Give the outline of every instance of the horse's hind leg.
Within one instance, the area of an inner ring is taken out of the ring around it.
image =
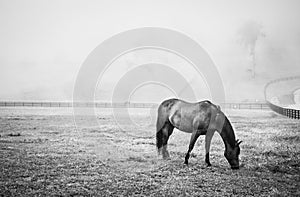
[[[158,131],[157,135],[160,135],[156,137],[161,138],[161,147],[157,147],[159,148],[159,152],[162,151],[162,154],[164,159],[168,159],[169,157],[169,153],[167,149],[167,146],[168,140],[173,131],[174,127],[174,126],[170,124],[172,123],[166,122],[159,132]]]

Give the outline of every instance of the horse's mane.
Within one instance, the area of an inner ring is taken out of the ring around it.
[[[234,131],[232,126],[230,122],[226,116],[225,117],[225,118],[222,130],[221,135],[224,135],[224,138],[227,139],[228,144],[233,148],[235,147],[235,143],[236,143]]]

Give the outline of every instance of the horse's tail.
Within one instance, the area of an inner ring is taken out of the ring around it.
[[[163,130],[166,124],[170,124],[169,120],[169,116],[170,110],[174,104],[179,100],[177,99],[168,99],[170,100],[166,100],[160,104],[158,108],[158,112],[156,126],[156,145],[159,152],[160,150],[160,149],[163,145],[163,139],[164,135]]]
[[[161,148],[163,145],[163,134],[162,129],[160,130],[156,133],[156,143],[158,154],[162,153],[161,152]]]
[[[158,109],[157,119],[156,126],[156,144],[159,155],[160,153],[160,149],[163,145],[163,132],[162,130],[166,120],[164,119],[166,119],[164,111],[165,110],[163,106],[161,104]]]

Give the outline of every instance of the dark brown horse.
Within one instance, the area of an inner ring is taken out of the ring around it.
[[[233,169],[239,169],[239,159],[240,149],[239,144],[242,142],[235,139],[234,131],[231,124],[226,116],[220,109],[220,107],[213,104],[209,101],[203,101],[196,103],[190,103],[177,99],[169,99],[161,103],[158,109],[156,143],[159,154],[162,152],[163,158],[169,158],[167,147],[168,140],[174,129],[175,128],[188,133],[192,133],[188,150],[185,157],[185,164],[188,164],[188,160],[191,152],[197,139],[200,135],[205,135],[205,144],[206,154],[205,161],[209,167],[211,164],[209,160],[209,153],[210,145],[214,132],[217,131],[222,138],[225,145],[225,150],[224,155]]]

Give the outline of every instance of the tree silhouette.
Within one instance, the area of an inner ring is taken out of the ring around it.
[[[247,49],[252,61],[252,68],[251,70],[252,74],[252,78],[255,78],[256,74],[255,67],[256,69],[256,46],[257,42],[260,37],[265,37],[265,35],[262,31],[263,26],[261,24],[254,21],[248,21],[242,25],[238,31],[239,40],[242,45]]]

